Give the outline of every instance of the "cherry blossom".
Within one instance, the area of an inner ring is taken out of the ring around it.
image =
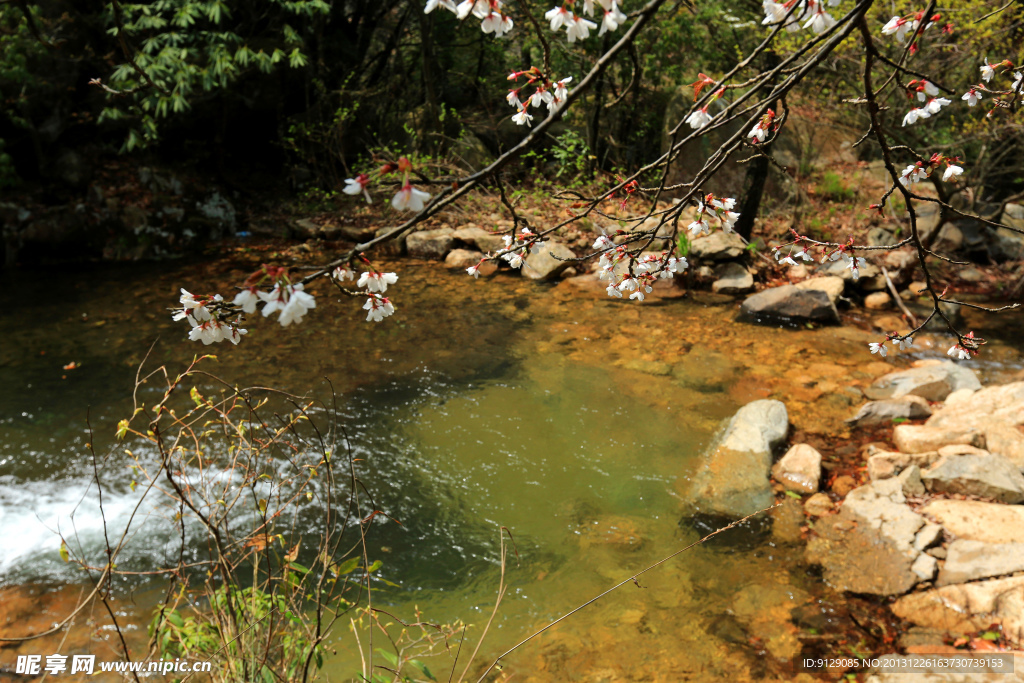
[[[818,9],[804,25],[804,29],[810,27],[816,34],[820,34],[836,25],[836,21],[827,11],[826,13],[819,2]]]
[[[976,105],[983,97],[979,91],[972,87],[969,91],[962,96],[962,100],[967,101],[968,105],[972,107]]]
[[[609,31],[614,31],[629,18],[619,9],[615,0],[611,0],[611,8],[605,10],[605,12],[601,27],[598,34],[600,37]]]
[[[527,108],[524,106],[519,109],[518,113],[511,117],[513,121],[518,125],[527,125],[532,127],[532,123],[533,116],[529,114]]]
[[[481,21],[481,28],[484,33],[494,33],[495,37],[499,38],[508,33],[512,30],[514,24],[512,19],[506,15],[499,12],[491,12]]]
[[[924,108],[931,114],[938,114],[943,106],[951,104],[950,99],[939,97],[928,99],[928,102]]]
[[[926,168],[925,169],[920,161],[915,164],[907,166],[901,174],[899,180],[902,185],[906,186],[910,184],[919,182],[928,177],[928,172]]]
[[[544,16],[550,23],[550,27],[552,31],[558,31],[562,26],[570,27],[575,21],[575,17],[574,13],[562,7],[556,7],[546,12]]]
[[[687,228],[690,232],[696,236],[710,234],[711,230],[709,225],[706,220],[703,219],[697,220],[689,224]]]
[[[369,321],[379,322],[391,315],[395,312],[395,308],[388,298],[372,293],[365,303],[363,309],[368,311],[366,320]]]
[[[795,16],[791,15],[787,17],[789,10],[788,5],[793,6],[792,2],[785,5],[769,0],[764,0],[763,5],[763,10],[766,16],[761,25],[774,25],[785,21],[786,28],[790,31],[798,31],[800,27],[796,20]]]
[[[246,313],[254,313],[259,300],[257,288],[251,287],[243,290],[236,295],[232,303],[236,306],[239,306]]]
[[[898,16],[893,16],[882,28],[883,35],[895,35],[897,41],[903,43],[907,33],[915,26],[910,21]]]
[[[332,278],[341,282],[348,280],[355,280],[355,274],[354,270],[347,266],[339,266],[332,271]]]
[[[415,212],[421,211],[424,207],[424,203],[431,198],[430,194],[415,188],[406,180],[405,184],[392,200],[392,206],[398,210],[407,210]]]
[[[365,197],[367,203],[372,203],[372,199],[367,189],[369,182],[369,176],[365,174],[360,174],[355,178],[345,179],[346,185],[343,189],[345,193],[353,196],[362,193]]]
[[[398,276],[394,272],[385,273],[374,271],[365,272],[364,270],[361,274],[359,279],[356,284],[358,288],[365,288],[372,293],[383,293],[387,290],[388,286],[397,282]]]
[[[308,310],[316,307],[315,297],[303,291],[304,285],[300,283],[294,285],[277,283],[271,292],[259,292],[259,296],[265,303],[262,312],[263,316],[267,317],[276,312],[280,311],[279,322],[283,327],[293,323],[300,323]]]
[[[947,168],[942,177],[942,181],[946,182],[953,178],[962,175],[963,171],[962,167],[954,164],[948,164]]]
[[[595,241],[591,247],[595,250],[601,250],[609,248],[614,246],[614,243],[607,235],[601,234]]]
[[[902,126],[912,125],[920,119],[929,118],[931,115],[927,109],[923,108],[915,108],[906,114],[903,120]]]
[[[568,91],[566,87],[572,80],[572,76],[568,76],[555,83],[554,98],[559,101],[565,100],[568,94]]]
[[[971,352],[960,344],[958,343],[952,346],[947,352],[948,355],[959,360],[971,360]]]
[[[876,353],[882,357],[886,357],[887,353],[887,350],[883,342],[879,343],[869,343],[869,349],[872,354],[876,354]]]
[[[574,15],[574,21],[566,27],[568,43],[573,43],[577,40],[584,40],[589,37],[590,30],[597,28],[597,23]]]
[[[904,350],[911,347],[913,344],[913,338],[908,335],[907,337],[894,339],[895,343],[898,344],[900,350]]]
[[[986,62],[980,68],[982,80],[983,80],[987,83],[991,81],[995,74],[995,68],[999,64],[991,64]]]
[[[424,13],[428,14],[438,7],[442,7],[454,13],[457,13],[457,8],[455,4],[452,0],[428,0],[425,7]]]
[[[708,114],[707,111],[708,106],[706,104],[704,107],[693,112],[686,118],[685,122],[695,130],[703,127],[710,123],[714,116]]]
[[[466,268],[466,272],[470,275],[476,279],[478,279],[480,273],[479,269],[481,264],[477,264]]]

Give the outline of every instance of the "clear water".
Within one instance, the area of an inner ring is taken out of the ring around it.
[[[857,384],[870,380],[860,337],[823,330],[777,330],[732,324],[729,305],[672,300],[639,308],[573,290],[506,279],[482,283],[449,275],[437,264],[403,264],[395,294],[400,316],[380,325],[364,323],[355,301],[339,301],[320,285],[318,308],[301,327],[282,329],[271,321],[254,320],[243,346],[204,349],[186,341],[184,328],[168,319],[179,286],[225,291],[253,264],[239,255],[238,261],[55,272],[28,280],[6,273],[0,297],[0,323],[6,332],[0,358],[0,585],[73,585],[79,578],[59,560],[57,531],[75,529],[85,550],[97,551],[103,530],[91,484],[88,420],[101,455],[111,442],[117,420],[129,414],[136,368],[149,353],[148,367],[166,364],[176,373],[198,350],[218,353],[215,372],[233,384],[270,386],[327,398],[333,386],[361,465],[361,475],[380,508],[403,524],[381,521],[373,527],[371,556],[384,560],[382,576],[401,588],[381,588],[377,603],[410,620],[417,605],[432,622],[462,619],[479,627],[489,611],[498,582],[498,527],[510,528],[521,557],[509,570],[511,589],[483,653],[493,655],[526,634],[698,536],[680,520],[681,492],[720,422],[746,401],[771,396],[786,399],[796,430],[840,430],[852,407],[832,388],[809,390],[808,377]],[[522,680],[655,680],[759,678],[758,658],[783,659],[800,651],[789,613],[821,588],[800,563],[800,548],[768,541],[751,549],[724,542],[698,548],[648,576],[641,590],[630,586],[540,639],[506,664]],[[151,517],[121,565],[156,566],[169,555],[174,539]],[[345,629],[339,629],[326,673],[335,681],[352,676],[359,662]],[[112,532],[134,508],[137,494],[115,486],[103,500]],[[1019,361],[1012,345],[998,344],[988,374],[1016,373]],[[145,598],[128,610],[141,625],[147,622]],[[159,390],[153,382],[141,389],[140,400],[152,400]],[[723,619],[742,622],[741,636],[722,628]],[[659,362],[678,371],[660,375]],[[433,668],[448,672],[443,657]]]

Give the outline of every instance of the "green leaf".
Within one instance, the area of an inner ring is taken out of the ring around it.
[[[980,637],[981,639],[989,641],[998,641],[1001,636],[998,632],[990,631],[985,631]]]
[[[399,661],[397,655],[391,652],[385,650],[381,648],[375,648],[376,651],[381,654],[381,656],[393,666],[397,668]]]
[[[358,567],[359,559],[358,557],[354,557],[336,566],[334,571],[339,575],[346,575],[351,573]]]
[[[437,680],[433,674],[431,673],[426,664],[418,660],[410,660],[409,663],[417,668],[426,676],[431,680]]]
[[[381,567],[383,563],[379,560],[375,560],[368,569],[368,573],[372,573],[376,571]]]
[[[801,495],[793,491],[787,490],[785,492],[785,496],[799,500],[801,499]]]
[[[65,562],[69,562],[69,553],[66,544],[62,538],[59,552],[61,559]]]
[[[299,563],[295,562],[289,562],[288,566],[297,572],[304,574],[308,574],[310,571],[310,569]]]

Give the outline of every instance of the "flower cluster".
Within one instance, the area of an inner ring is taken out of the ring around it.
[[[791,0],[781,3],[770,0],[763,0],[763,10],[766,18],[762,21],[763,25],[777,25],[782,24],[790,31],[798,31],[801,27],[800,21],[804,21],[802,28],[810,28],[815,34],[820,34],[836,25],[836,21],[825,9],[826,3],[820,0]],[[828,0],[827,4],[830,8],[838,5],[840,0]]]
[[[910,47],[911,54],[915,53],[917,49],[916,36],[919,28],[924,20],[924,12],[920,11],[916,13],[903,16],[893,16],[882,28],[882,35],[894,35],[898,43],[903,43],[909,35],[913,41]],[[922,33],[936,25],[941,19],[941,14],[936,14],[929,18],[921,31]],[[942,28],[943,33],[952,33],[953,29],[952,24],[947,23]]]
[[[398,275],[392,272],[381,272],[374,270],[361,272],[355,286],[362,290],[367,299],[362,308],[367,311],[366,321],[379,322],[394,313],[396,309],[388,297],[383,296],[389,285],[397,283]],[[339,285],[347,281],[355,280],[355,272],[349,266],[338,266],[330,275]]]
[[[708,113],[708,109],[711,104],[725,95],[725,88],[719,88],[704,106],[688,115],[685,121],[692,129],[697,130],[709,124],[715,116]],[[695,85],[695,99],[699,91]],[[707,81],[698,81],[699,84]]]
[[[536,66],[526,71],[510,73],[508,80],[515,81],[522,77],[526,77],[526,82],[522,85],[509,91],[506,100],[509,104],[517,109],[517,114],[512,116],[512,120],[518,125],[531,125],[533,117],[527,110],[531,106],[539,108],[542,104],[547,106],[549,112],[554,111],[568,96],[567,86],[572,80],[571,76],[552,83]],[[533,87],[533,92],[521,100],[522,92],[529,87]]]
[[[697,200],[697,210],[693,222],[688,225],[687,229],[696,236],[710,234],[711,230],[709,219],[713,218],[719,221],[723,230],[727,232],[733,232],[733,227],[741,215],[731,210],[736,206],[736,200],[732,198],[717,198],[709,192],[702,200]]]
[[[492,33],[499,38],[511,31],[514,25],[513,20],[504,12],[502,0],[465,0],[457,5],[453,0],[427,0],[424,12],[428,14],[441,7],[457,15],[460,21],[467,18],[470,14],[481,20],[481,30],[485,33]]]
[[[221,295],[197,296],[181,288],[180,303],[182,307],[172,317],[174,321],[186,320],[192,326],[188,338],[193,341],[201,341],[206,345],[227,340],[236,345],[247,330],[239,327],[241,320],[240,316],[232,315],[233,311],[223,302]]]
[[[947,157],[937,153],[932,156],[927,164],[920,161],[906,167],[900,175],[899,181],[904,186],[919,182],[927,177],[942,164],[946,164],[946,169],[943,174],[942,181],[947,182],[963,174],[963,168],[955,163],[960,160],[956,157]]]
[[[939,113],[942,107],[952,103],[949,99],[941,97],[933,97],[928,99],[924,107],[915,108],[906,114],[903,120],[902,126],[912,125],[919,120],[928,118]]]
[[[657,279],[669,279],[682,272],[689,266],[685,258],[672,256],[668,251],[657,253],[645,253],[636,257],[631,255],[625,245],[616,246],[612,240],[605,235],[600,235],[593,245],[594,250],[604,251],[599,259],[598,270],[599,279],[609,281],[606,291],[609,296],[620,298],[628,291],[631,300],[643,301],[646,294],[651,293]]]
[[[875,343],[869,343],[869,349],[872,354],[877,354],[881,357],[887,357],[887,350],[885,346],[885,342],[890,342],[893,347],[898,347],[901,351],[910,348],[913,343],[913,338],[909,335],[901,336],[894,332],[886,335],[886,341]]]
[[[430,200],[431,195],[412,186],[409,180],[409,175],[412,169],[412,164],[407,157],[402,156],[397,163],[387,163],[376,172],[378,178],[397,171],[403,176],[401,189],[393,196],[391,204],[397,210],[405,210],[419,212],[424,208],[426,202]],[[355,196],[360,194],[364,195],[368,203],[372,203],[372,198],[367,189],[371,179],[367,174],[360,174],[353,178],[345,179],[346,186],[342,190],[347,194]]]
[[[969,332],[968,334],[963,336],[960,341],[951,346],[947,352],[948,356],[961,360],[970,360],[973,356],[977,354],[979,346],[985,343],[985,340],[979,337],[975,337],[973,332]]]
[[[575,9],[575,0],[567,0],[561,6],[555,7],[545,13],[545,19],[549,21],[551,30],[556,31],[565,28],[569,44],[588,38],[591,30],[597,28],[597,24],[576,14]],[[604,12],[604,16],[598,35],[603,35],[607,32],[616,30],[629,18],[619,9],[617,0],[596,0]],[[595,10],[594,0],[584,0],[584,14],[593,17]]]
[[[520,269],[529,253],[535,253],[545,244],[528,228],[524,227],[518,236],[504,235],[503,239],[505,247],[499,254],[500,258],[508,263],[513,269]],[[474,277],[478,276],[479,263],[476,267],[467,268],[467,272]]]
[[[805,248],[801,248],[797,252],[791,247],[789,252],[786,256],[782,256],[782,247],[773,247],[772,251],[775,259],[781,265],[789,265],[794,266],[798,265],[797,258],[801,259],[805,261],[812,262],[814,259]]]

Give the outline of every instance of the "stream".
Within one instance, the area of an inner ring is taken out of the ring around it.
[[[0,588],[25,618],[53,622],[78,597],[82,576],[59,557],[60,536],[74,529],[86,553],[101,548],[103,530],[93,489],[88,442],[110,449],[118,420],[131,414],[133,383],[140,363],[179,372],[198,352],[217,353],[212,371],[232,384],[270,386],[327,400],[334,391],[366,484],[378,507],[403,524],[374,524],[369,556],[382,558],[381,577],[398,587],[382,586],[374,600],[405,620],[466,621],[477,632],[490,613],[498,583],[498,528],[512,532],[520,557],[508,567],[509,592],[483,647],[481,662],[595,595],[701,536],[681,515],[687,482],[724,419],[751,399],[776,398],[786,401],[794,435],[840,442],[851,437],[843,422],[862,400],[855,388],[900,365],[868,355],[865,343],[878,337],[855,328],[781,329],[735,324],[732,300],[702,294],[635,305],[565,283],[539,284],[503,275],[477,281],[433,263],[397,261],[396,316],[380,324],[365,323],[360,300],[342,298],[323,282],[309,287],[319,304],[301,325],[282,328],[272,320],[252,319],[242,345],[206,347],[187,341],[187,326],[169,320],[179,289],[226,292],[270,252],[244,248],[215,260],[93,268],[77,266],[34,275],[2,272],[0,377]],[[504,663],[504,675],[518,681],[600,681],[761,680],[794,674],[790,663],[822,633],[841,630],[850,607],[804,564],[799,531],[777,521],[769,535],[725,534],[645,575],[642,587],[626,586],[520,649]],[[122,567],[158,567],[176,542],[172,530],[149,518],[118,563]],[[1015,342],[1019,321],[998,326],[980,369],[983,381],[1003,381],[1021,370]],[[141,636],[160,594],[157,580],[126,582],[122,615]],[[323,673],[331,680],[353,680],[360,664],[350,632],[339,625]],[[111,529],[122,528],[139,495],[125,486],[104,497],[104,510]],[[96,653],[110,632],[84,623],[60,649],[61,654]],[[17,653],[57,651],[54,641],[0,650],[0,681]],[[943,338],[921,338],[915,358],[943,355]],[[429,664],[440,680],[452,669],[447,654]],[[152,401],[159,389],[146,385],[139,397]]]

